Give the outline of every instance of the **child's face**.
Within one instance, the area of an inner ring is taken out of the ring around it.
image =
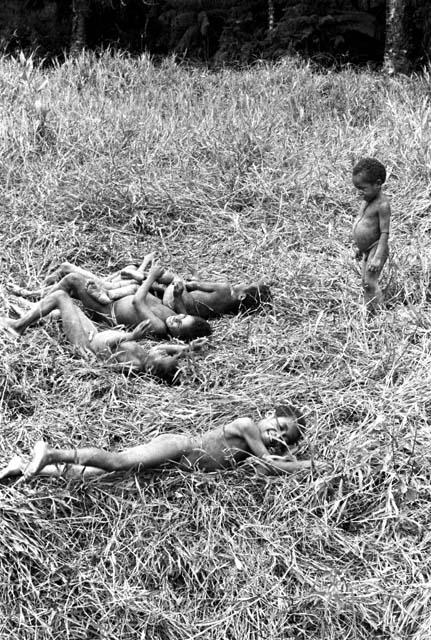
[[[263,418],[258,424],[261,434],[262,440],[269,449],[278,449],[283,448],[287,445],[295,443],[298,438],[298,431],[297,422],[294,417],[288,416]]]
[[[185,334],[190,329],[191,329],[194,323],[194,317],[190,315],[180,314],[167,317],[165,322],[171,336],[179,338]]]
[[[378,194],[381,190],[382,184],[380,179],[375,182],[370,182],[365,173],[361,172],[352,177],[353,184],[360,194],[365,201],[370,202],[375,199]]]

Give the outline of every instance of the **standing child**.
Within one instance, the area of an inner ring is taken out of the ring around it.
[[[363,158],[354,166],[352,174],[353,183],[365,202],[361,206],[353,227],[353,240],[357,247],[357,258],[362,260],[362,283],[367,310],[373,314],[383,305],[383,295],[378,280],[389,254],[388,240],[391,210],[389,201],[382,191],[382,187],[386,179],[386,171],[384,165],[376,159],[370,158]]]

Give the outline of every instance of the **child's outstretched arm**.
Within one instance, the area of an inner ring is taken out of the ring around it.
[[[226,289],[227,286],[229,286],[228,283],[216,282],[205,281],[195,280],[187,280],[185,283],[186,291],[194,291],[198,290],[204,292],[210,293]]]
[[[137,341],[147,334],[152,332],[151,322],[147,319],[138,324],[132,331],[114,330],[108,330],[101,332],[94,337],[92,343],[92,349],[96,354],[106,351],[107,349],[111,350],[120,344],[127,341]]]
[[[164,272],[163,268],[157,265],[153,265],[150,270],[146,278],[142,283],[135,295],[136,300],[139,304],[139,302],[145,302],[147,296],[150,290],[153,283],[157,281],[159,276]]]
[[[164,355],[173,356],[179,358],[189,353],[200,351],[202,350],[204,346],[208,344],[208,338],[204,337],[202,338],[198,338],[185,345],[181,344],[169,344],[169,343],[158,345],[151,349],[160,351]]]
[[[252,453],[259,460],[255,461],[260,469],[266,469],[265,474],[284,472],[285,473],[294,473],[305,468],[310,468],[312,463],[308,460],[304,461],[298,461],[290,453],[284,456],[272,455],[268,450],[262,439],[258,426],[251,420],[247,420],[242,423],[238,430],[240,435],[244,439]]]
[[[293,459],[289,456],[284,457],[282,456],[275,456],[271,455],[263,459],[264,465],[260,464],[260,471],[263,466],[265,475],[274,475],[280,473],[294,473],[304,469],[308,469],[312,468],[312,460],[299,460]]]
[[[370,259],[367,267],[369,271],[381,271],[387,257],[391,210],[389,202],[385,201],[379,206],[379,210],[378,214],[379,218],[380,235],[377,247],[373,257]]]

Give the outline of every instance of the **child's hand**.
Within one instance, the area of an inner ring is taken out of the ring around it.
[[[150,277],[157,281],[159,278],[163,276],[165,270],[162,266],[155,264],[151,267],[149,274]]]
[[[383,259],[378,256],[374,255],[370,261],[368,262],[367,269],[372,272],[376,272],[381,270],[383,266]]]
[[[185,287],[184,282],[181,278],[175,278],[173,281],[173,290],[174,296],[181,296],[183,292]]]
[[[133,337],[135,340],[139,340],[141,338],[149,332],[151,328],[151,324],[150,320],[146,319],[146,320],[141,321],[135,328],[132,333],[133,333]]]
[[[208,338],[204,337],[202,337],[194,340],[189,343],[189,346],[192,351],[201,351],[209,342]]]

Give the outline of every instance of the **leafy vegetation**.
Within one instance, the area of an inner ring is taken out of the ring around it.
[[[162,430],[200,432],[242,415],[261,416],[277,402],[290,401],[304,408],[309,427],[298,455],[330,462],[327,473],[265,479],[245,468],[221,473],[186,475],[175,469],[158,474],[128,474],[86,483],[39,479],[27,484],[4,483],[0,488],[0,637],[17,639],[233,639],[425,639],[429,636],[430,562],[430,265],[430,76],[390,79],[368,72],[321,72],[293,59],[241,71],[188,70],[167,59],[158,69],[146,58],[104,54],[99,60],[88,54],[43,71],[26,58],[0,60],[0,197],[3,314],[22,304],[7,291],[8,282],[37,286],[48,271],[66,258],[104,274],[156,248],[162,261],[186,276],[192,271],[237,281],[271,280],[274,304],[256,315],[217,319],[212,345],[206,354],[186,364],[180,385],[171,388],[145,377],[126,379],[102,363],[82,359],[64,342],[57,319],[46,321],[16,342],[1,334],[2,463],[18,451],[26,456],[40,436],[57,446],[94,444],[118,449],[139,443]],[[351,219],[358,205],[350,183],[351,165],[362,155],[377,155],[388,167],[387,192],[393,197],[392,257],[384,274],[388,309],[368,324],[361,305],[359,273],[350,248]]]

